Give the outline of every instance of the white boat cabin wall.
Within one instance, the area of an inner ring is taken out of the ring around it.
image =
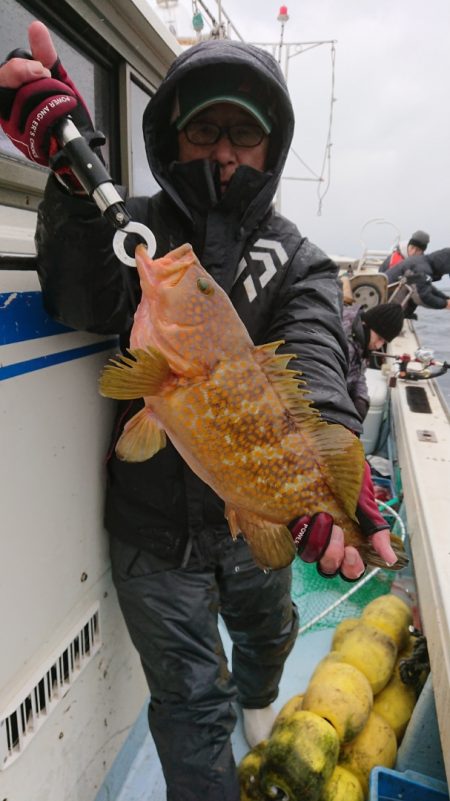
[[[93,801],[149,694],[140,663],[124,626],[111,580],[107,538],[103,528],[104,465],[114,405],[98,395],[97,378],[110,353],[117,352],[117,339],[76,332],[54,322],[44,310],[35,267],[34,234],[37,208],[45,186],[48,170],[28,163],[0,133],[0,234],[1,466],[2,503],[0,600],[3,644],[0,666],[0,798],[21,801]],[[23,2],[8,0],[0,5],[0,50],[3,59],[14,47],[27,47],[27,25],[36,18],[50,27],[63,65],[74,78],[108,143],[103,156],[116,182],[126,184],[134,194],[155,192],[157,187],[147,167],[141,130],[142,111],[180,47],[147,3],[137,0],[122,2]]]

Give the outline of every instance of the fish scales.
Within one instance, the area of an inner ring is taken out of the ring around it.
[[[162,258],[152,261],[143,246],[137,246],[136,257],[142,291],[131,334],[129,356],[120,356],[104,369],[100,382],[101,394],[117,398],[144,398],[145,407],[127,423],[116,448],[119,457],[132,462],[150,458],[164,445],[166,434],[188,464],[224,500],[226,515],[233,537],[242,532],[260,566],[278,568],[290,563],[296,552],[287,524],[299,515],[327,511],[343,529],[346,543],[357,546],[367,562],[378,565],[380,560],[361,533],[355,517],[365,460],[361,442],[343,426],[323,422],[308,398],[308,393],[297,373],[286,366],[293,355],[276,353],[281,342],[255,346],[225,292],[220,288],[199,263],[189,245],[184,245]]]
[[[282,508],[282,522],[286,524],[298,513],[298,497],[310,509],[317,507],[317,498],[325,497],[326,486],[312,454],[298,432],[292,432],[292,425],[273,388],[249,351],[247,361],[219,363],[208,380],[192,387],[186,387],[163,408],[158,413],[167,431],[171,430],[176,439],[175,421],[183,417],[184,435],[184,447],[195,452],[204,479],[231,504],[252,510],[257,505],[272,522],[279,522]]]

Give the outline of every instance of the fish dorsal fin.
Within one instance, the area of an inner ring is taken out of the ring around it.
[[[277,349],[284,341],[275,342],[256,347],[254,353],[256,359],[285,407],[299,426],[315,427],[320,423],[318,410],[313,407],[308,395],[310,391],[305,388],[306,382],[300,378],[301,372],[287,368],[287,365],[292,358],[296,358],[295,354],[276,354]]]
[[[135,399],[157,394],[171,373],[170,367],[164,355],[156,349],[149,346],[145,349],[134,349],[128,350],[129,357],[122,355],[110,360],[110,364],[106,365],[101,375],[99,385],[100,394],[107,397],[118,399]]]
[[[338,424],[329,424],[320,419],[320,414],[308,397],[309,392],[305,381],[300,380],[301,372],[285,367],[294,354],[276,354],[276,350],[282,342],[275,342],[255,348],[255,357],[301,433],[309,439],[311,449],[317,453],[316,458],[335,497],[340,501],[348,516],[355,520],[355,512],[361,488],[365,459],[363,447],[357,437],[345,427]]]
[[[144,407],[126,423],[124,430],[117,443],[116,448],[116,453],[119,459],[130,462],[140,462],[145,461],[150,458],[166,445],[166,436],[164,431],[157,422],[148,408]]]

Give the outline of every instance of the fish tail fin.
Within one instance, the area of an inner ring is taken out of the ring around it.
[[[120,355],[115,359],[111,359],[109,364],[104,368],[99,381],[99,391],[102,396],[118,399],[134,399],[154,395],[158,393],[171,372],[168,362],[161,352],[151,347],[144,349],[133,349],[128,351],[129,356]]]
[[[227,507],[225,513],[234,539],[241,532],[249,546],[256,563],[263,569],[270,568],[276,570],[288,566],[294,559],[296,552],[291,533],[285,525],[273,523],[241,509]]]
[[[407,566],[409,562],[409,558],[405,550],[403,541],[397,536],[391,533],[390,538],[390,543],[394,552],[397,557],[397,561],[392,565],[388,566],[386,563],[369,542],[358,544],[357,548],[365,564],[375,567],[394,571],[398,571]]]
[[[150,458],[166,445],[166,436],[164,431],[155,420],[150,410],[145,406],[125,424],[124,430],[119,439],[116,446],[116,453],[119,459],[130,462],[140,462],[145,461]]]

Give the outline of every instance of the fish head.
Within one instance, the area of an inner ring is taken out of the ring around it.
[[[190,375],[211,367],[220,359],[236,352],[237,348],[250,341],[246,330],[226,294],[201,265],[189,244],[185,244],[156,260],[150,258],[144,246],[138,245],[135,254],[142,292],[142,298],[136,314],[131,337],[131,347],[143,347],[150,344],[162,351],[175,371]]]

